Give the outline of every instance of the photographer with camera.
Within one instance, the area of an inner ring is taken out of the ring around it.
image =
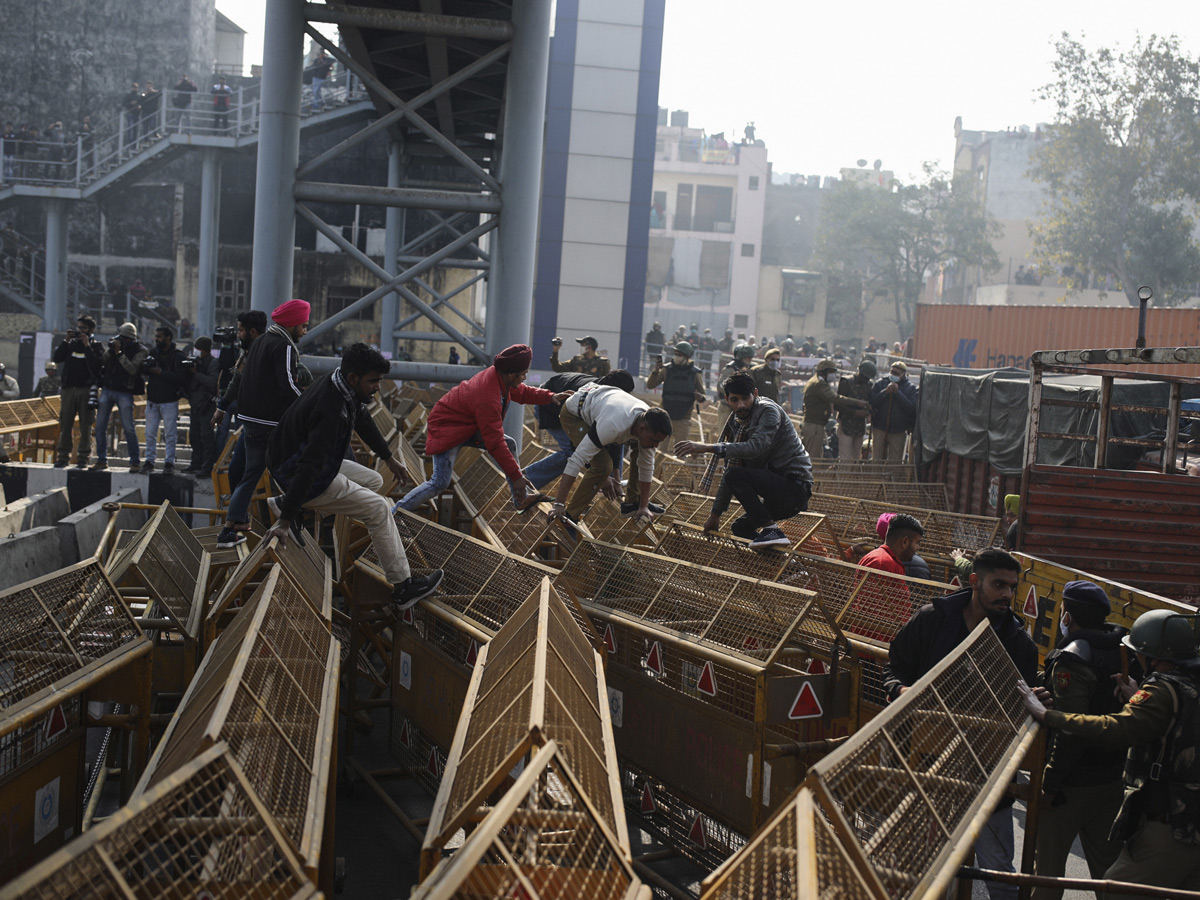
[[[148,349],[137,340],[137,328],[132,322],[122,324],[104,352],[101,361],[100,390],[96,428],[97,462],[90,468],[94,471],[107,470],[107,426],[114,403],[120,415],[128,452],[131,474],[140,471],[139,455],[140,451],[133,414],[134,396],[145,393],[145,383],[142,372],[144,364],[149,355]]]
[[[190,406],[189,440],[192,451],[192,463],[182,471],[186,474],[194,474],[200,478],[210,477],[216,457],[212,419],[216,408],[219,367],[218,359],[212,355],[213,340],[209,337],[201,336],[195,340],[196,357],[182,360],[186,377],[185,387]]]
[[[163,325],[156,328],[154,352],[145,359],[144,370],[147,376],[147,401],[145,421],[145,458],[140,470],[142,474],[152,474],[155,464],[158,428],[161,420],[164,429],[165,451],[163,474],[168,475],[174,474],[177,441],[178,399],[184,392],[188,374],[183,355],[173,342],[174,333],[170,327]]]
[[[236,415],[238,407],[237,398],[243,368],[251,343],[267,331],[267,316],[262,310],[250,310],[238,314],[236,328],[224,327],[215,330],[214,337],[222,345],[219,355],[220,374],[217,407],[212,417],[212,425],[216,429],[215,442],[215,452],[218,457],[225,447],[232,418]],[[231,458],[230,480],[232,485],[240,476],[240,462],[239,473],[235,475]],[[240,458],[244,458],[244,440],[237,445],[243,450]],[[235,458],[239,451],[235,448]]]
[[[104,349],[103,345],[92,337],[97,324],[90,315],[82,315],[77,320],[75,330],[67,330],[65,339],[53,352],[52,359],[58,365],[61,382],[61,402],[59,420],[59,437],[54,466],[61,469],[69,464],[73,442],[72,430],[77,416],[79,420],[80,438],[76,460],[77,468],[85,468],[90,454],[94,411],[98,403],[97,389]]]

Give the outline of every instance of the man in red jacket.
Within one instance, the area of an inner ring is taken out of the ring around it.
[[[426,452],[433,457],[433,473],[430,479],[407,493],[397,504],[399,508],[414,510],[449,487],[455,459],[462,446],[484,446],[506,475],[516,508],[524,509],[534,504],[542,495],[526,480],[513,453],[516,443],[503,432],[503,418],[510,401],[525,404],[543,405],[552,402],[561,404],[572,392],[554,393],[524,384],[532,358],[532,349],[523,343],[509,347],[497,354],[492,365],[465,382],[458,384],[436,403],[427,421]]]
[[[865,567],[878,569],[900,575],[906,575],[905,563],[912,559],[918,550],[920,539],[924,534],[924,528],[916,518],[907,514],[898,514],[893,517],[887,527],[886,537],[883,544],[863,557],[858,564]]]

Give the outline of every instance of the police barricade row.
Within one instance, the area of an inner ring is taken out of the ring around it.
[[[272,565],[250,599],[211,646],[138,784],[135,794],[145,794],[160,785],[210,747],[227,742],[256,796],[275,818],[311,881],[331,884],[332,874],[332,824],[336,746],[339,646],[330,633],[330,624],[277,565]]]
[[[129,728],[123,751],[121,796],[128,797],[148,755],[152,646],[98,560],[90,559],[0,593],[0,700],[5,713],[0,720],[0,807],[6,811],[5,852],[0,858],[0,882],[6,881],[61,847],[83,828],[84,800],[90,789],[83,780],[88,703],[121,704],[123,725]]]
[[[1058,646],[1063,639],[1060,626],[1063,609],[1062,591],[1069,582],[1079,580],[1091,581],[1101,587],[1109,597],[1112,610],[1106,621],[1128,629],[1140,614],[1152,609],[1169,609],[1184,615],[1194,615],[1196,611],[1193,607],[1172,599],[1089,574],[1080,570],[1023,553],[1014,553],[1022,566],[1021,577],[1013,601],[1013,609],[1018,614],[1038,649],[1039,665],[1044,665],[1046,655]]]
[[[619,853],[628,862],[631,856],[619,783],[602,657],[578,627],[547,577],[480,651],[422,846],[421,875],[423,881],[440,861],[447,845],[458,831],[485,817],[491,805],[540,748],[555,739],[578,782],[582,796],[616,842]],[[550,821],[528,838],[547,850],[559,844],[559,852],[571,844],[562,830],[569,820],[582,818],[583,808],[568,812],[552,805],[565,818],[560,822]],[[555,855],[538,859],[539,877],[560,877],[556,869],[568,863]]]
[[[706,878],[702,886],[703,900],[779,900],[826,897],[835,893],[865,900],[911,900],[943,896],[1005,792],[1035,738],[1038,726],[1028,717],[1016,688],[1019,674],[986,620],[952,653],[840,747],[813,765],[803,787],[743,850]]]
[[[915,483],[864,479],[830,478],[822,471],[815,474],[814,493],[825,493],[846,497],[919,507],[933,510],[948,511],[948,506],[945,485],[941,483]]]
[[[850,733],[855,722],[858,675],[835,623],[812,592],[744,577],[638,550],[582,539],[554,585],[583,606],[603,635],[613,724],[627,809],[683,853],[712,868],[736,849],[804,777],[796,744]]]
[[[507,553],[495,546],[399,509],[394,516],[414,573],[442,567],[446,574],[438,592],[403,613],[395,626],[391,673],[391,707],[393,712],[389,745],[393,756],[430,795],[436,794],[479,651],[554,569]],[[355,563],[354,595],[361,603],[390,603],[390,588],[373,547],[368,547]],[[579,630],[598,648],[599,640],[588,618],[570,601],[567,606]]]
[[[893,463],[870,460],[848,460],[816,458],[812,460],[814,475],[817,479],[829,479],[842,478],[856,480],[862,480],[902,482],[913,482],[915,478],[914,466],[906,463]]]
[[[915,515],[924,528],[920,550],[921,555],[930,565],[935,575],[949,581],[953,575],[952,550],[979,551],[1002,543],[1002,520],[998,518],[955,513],[827,494],[814,494],[809,500],[809,511],[825,514],[843,543],[850,544],[864,540],[874,543],[877,539],[876,526],[879,516],[886,513]]]
[[[181,694],[190,682],[202,655],[203,627],[210,561],[209,556],[171,505],[165,501],[139,531],[118,544],[106,567],[109,577],[127,603],[138,615],[142,629],[154,633],[154,692]]]
[[[223,740],[203,751],[140,796],[0,890],[3,900],[58,900],[69,897],[179,898],[194,897],[216,900],[307,900],[321,896],[302,868],[302,864],[274,817],[255,794],[243,766]]]
[[[58,425],[61,397],[56,395],[46,398],[36,398],[0,402],[0,436],[6,444],[10,440],[14,443],[9,456],[28,462],[52,462],[55,457],[59,432]]]

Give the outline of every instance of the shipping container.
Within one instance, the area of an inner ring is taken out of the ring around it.
[[[910,353],[933,364],[977,369],[1011,367],[1028,368],[1029,354],[1041,350],[1134,347],[1137,336],[1139,309],[1067,306],[1027,307],[919,304],[917,308],[914,328],[915,350]],[[1150,347],[1192,347],[1200,345],[1200,309],[1149,308],[1147,315],[1146,345]],[[1200,376],[1200,366],[1147,367],[1132,370]]]

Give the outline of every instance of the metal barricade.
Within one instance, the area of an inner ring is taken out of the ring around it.
[[[455,485],[455,493],[462,508],[471,518],[475,535],[517,555],[538,558],[569,553],[569,541],[565,541],[561,528],[552,526],[547,517],[550,505],[543,503],[521,512],[514,508],[506,477],[489,455],[481,453],[462,474]]]
[[[650,900],[650,890],[638,881],[616,835],[597,812],[561,745],[552,739],[536,751],[514,783],[450,859],[443,860],[413,895],[413,900],[449,900],[453,898],[475,898],[547,900],[554,898],[587,898],[591,900]]]
[[[267,808],[255,794],[246,775],[226,743],[221,742],[203,752],[142,795],[20,877],[0,889],[0,898],[7,900],[59,900],[66,897],[119,897],[130,898],[201,897],[216,900],[306,900],[320,896]]]
[[[210,746],[226,741],[258,797],[278,822],[311,880],[323,884],[332,884],[332,829],[324,826],[332,821],[335,783],[339,646],[330,634],[328,622],[316,612],[298,588],[274,564],[248,603],[212,645],[137,786],[139,795],[159,786]]]
[[[155,691],[179,694],[184,691],[194,675],[202,653],[202,632],[208,584],[209,556],[168,501],[164,501],[130,542],[113,554],[106,567],[109,576],[129,605],[142,608],[140,622],[143,628],[155,632]]]
[[[876,480],[827,477],[826,471],[817,475],[814,485],[814,493],[824,493],[866,500],[880,501],[894,504],[920,507],[925,509],[949,511],[945,484],[928,482],[913,483],[888,480]]]
[[[11,456],[27,462],[53,462],[55,455],[58,435],[59,397],[55,396],[52,401],[41,398],[0,402],[0,439],[6,444],[12,442]]]
[[[814,475],[817,479],[846,478],[861,480],[883,480],[899,482],[911,482],[915,480],[914,468],[911,464],[882,462],[870,460],[841,460],[817,458],[812,460]]]
[[[0,861],[0,881],[6,881],[55,850],[81,830],[86,716],[89,701],[119,702],[136,708],[137,715],[124,717],[130,731],[123,761],[122,796],[127,796],[148,754],[152,646],[97,559],[91,559],[0,593],[0,709],[0,808],[6,810],[2,834],[6,851]]]
[[[578,601],[603,631],[612,717],[627,807],[646,826],[690,856],[712,867],[736,850],[805,775],[798,744],[849,733],[857,720],[858,674],[843,637],[817,597],[809,591],[756,580],[638,550],[583,540],[555,581],[555,587]]]
[[[942,896],[1000,800],[1037,735],[1037,725],[1029,718],[1015,687],[1020,676],[986,620],[958,647],[882,713],[832,753],[812,766],[803,788],[744,851],[704,880],[703,900],[771,900],[825,897],[831,891],[874,900],[932,900]]]
[[[509,773],[525,765],[536,749],[554,738],[560,745],[593,809],[613,835],[626,859],[631,857],[619,784],[602,657],[579,628],[546,577],[486,646],[481,647],[422,848],[421,871],[423,880],[434,869],[455,832],[486,812],[490,797],[511,778]]]

